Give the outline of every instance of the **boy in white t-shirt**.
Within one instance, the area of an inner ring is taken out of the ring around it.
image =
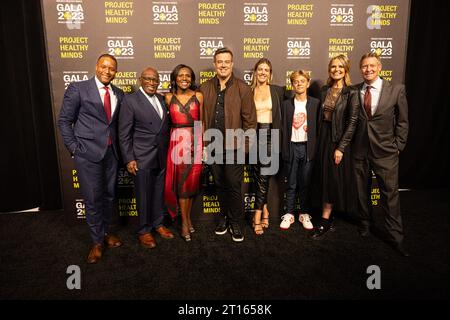
[[[311,230],[313,227],[309,213],[310,209],[310,204],[308,190],[312,169],[313,158],[314,158],[317,133],[317,126],[319,107],[319,100],[307,95],[307,90],[310,84],[310,74],[303,70],[299,70],[292,73],[290,79],[295,93],[294,97],[283,102],[282,137],[282,156],[286,170],[287,182],[286,186],[285,213],[282,217],[280,228],[286,230],[295,220],[294,211],[296,195],[299,194],[300,205],[299,220],[305,229]]]

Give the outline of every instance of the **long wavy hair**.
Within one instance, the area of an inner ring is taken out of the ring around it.
[[[344,80],[344,84],[347,86],[351,86],[350,71],[350,61],[347,56],[341,54],[334,57],[329,61],[328,68],[328,74],[330,71],[332,63],[334,60],[338,60],[343,65],[345,72]],[[334,79],[333,79],[329,76],[327,80],[327,84],[328,86],[332,86],[334,82]]]

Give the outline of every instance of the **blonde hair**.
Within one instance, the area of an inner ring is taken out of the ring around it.
[[[350,72],[350,61],[347,56],[341,54],[334,57],[329,61],[328,68],[328,74],[330,71],[332,63],[334,60],[338,60],[343,66],[345,71],[344,82],[344,83],[347,87],[351,85]],[[327,80],[327,85],[331,86],[334,82],[334,79],[329,76]]]
[[[270,78],[267,83],[268,84],[270,84],[272,80],[273,76],[272,69],[272,65],[269,59],[265,58],[261,58],[261,59],[257,61],[253,69],[253,73],[252,78],[251,85],[250,85],[253,90],[256,86],[257,82],[256,75],[258,67],[262,64],[266,64],[269,66],[270,72]]]
[[[302,76],[306,78],[309,83],[311,79],[309,72],[308,72],[304,70],[299,70],[292,72],[290,76],[290,81],[292,85],[296,77]]]
[[[373,52],[368,52],[366,53],[361,57],[359,66],[361,67],[363,60],[367,58],[376,58],[381,65],[381,60],[379,55],[377,53]]]

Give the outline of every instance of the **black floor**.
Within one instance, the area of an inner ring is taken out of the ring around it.
[[[409,258],[401,257],[386,244],[376,237],[360,238],[356,226],[342,219],[337,219],[335,232],[329,234],[321,241],[310,240],[298,222],[287,231],[279,230],[279,221],[271,220],[270,228],[260,237],[255,236],[248,225],[245,230],[246,240],[241,243],[233,243],[229,234],[220,237],[213,234],[214,225],[210,222],[198,222],[192,243],[185,243],[180,237],[167,241],[157,236],[157,248],[148,250],[138,246],[132,224],[118,228],[118,234],[125,242],[120,248],[106,250],[100,264],[88,266],[85,262],[90,242],[87,227],[84,223],[75,226],[66,224],[62,212],[45,212],[0,215],[0,299],[128,299],[173,300],[266,300],[340,299],[450,299],[450,257],[449,246],[450,224],[450,190],[401,191],[401,201],[406,235],[405,244],[411,254]],[[67,290],[67,268],[70,264],[81,267],[81,290]],[[367,268],[372,265],[379,266],[381,273],[381,289],[368,290],[366,283],[368,277]]]

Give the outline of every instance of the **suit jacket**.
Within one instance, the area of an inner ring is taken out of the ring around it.
[[[332,141],[337,144],[337,149],[344,153],[346,148],[351,142],[355,132],[358,119],[358,114],[360,109],[359,93],[354,87],[344,87],[340,95],[335,104],[335,109],[332,116],[332,123],[331,127],[332,131]],[[327,85],[322,88],[320,93],[321,101],[320,105],[322,106],[325,100],[328,90],[330,87]],[[320,108],[321,110],[319,118],[319,131],[323,118],[323,108]]]
[[[117,104],[111,117],[111,121],[108,123],[103,104],[94,77],[85,81],[71,83],[68,87],[65,93],[59,117],[58,124],[65,145],[71,154],[85,158],[90,161],[97,162],[103,159],[107,150],[109,137],[111,137],[114,155],[118,158],[119,153],[117,146],[117,120],[124,94],[122,90],[111,84],[114,93],[117,99]]]
[[[383,79],[381,91],[377,108],[375,113],[369,121],[365,110],[363,101],[360,101],[361,105],[359,115],[359,120],[353,144],[353,154],[356,159],[364,159],[368,157],[370,151],[371,157],[378,158],[383,158],[398,154],[398,151],[402,151],[406,144],[408,132],[408,108],[405,89],[404,85],[394,85]],[[362,88],[364,83],[356,85],[360,99],[361,98],[359,93]]]
[[[282,104],[284,100],[285,95],[285,91],[284,88],[276,85],[271,84],[270,87],[270,91],[272,103],[272,128],[275,129],[280,129],[281,131],[282,125]]]
[[[307,118],[307,157],[308,161],[314,160],[318,132],[318,117],[320,109],[319,104],[319,100],[308,95],[306,104]],[[283,101],[282,111],[283,109],[282,118],[282,159],[286,162],[290,160],[291,156],[291,151],[290,144],[292,132],[292,126],[294,113],[295,109],[294,98]]]
[[[140,90],[126,96],[123,101],[119,117],[119,140],[123,161],[127,163],[133,160],[137,161],[138,168],[146,169],[155,168],[165,168],[166,164],[169,139],[169,121],[168,110],[161,95],[156,94],[163,109],[163,118],[161,119],[153,106]]]
[[[282,118],[282,104],[285,98],[285,89],[277,85],[270,84],[270,92],[272,104],[272,129],[280,130],[279,135],[278,141],[274,141],[271,143],[278,143],[281,149],[281,140]]]

